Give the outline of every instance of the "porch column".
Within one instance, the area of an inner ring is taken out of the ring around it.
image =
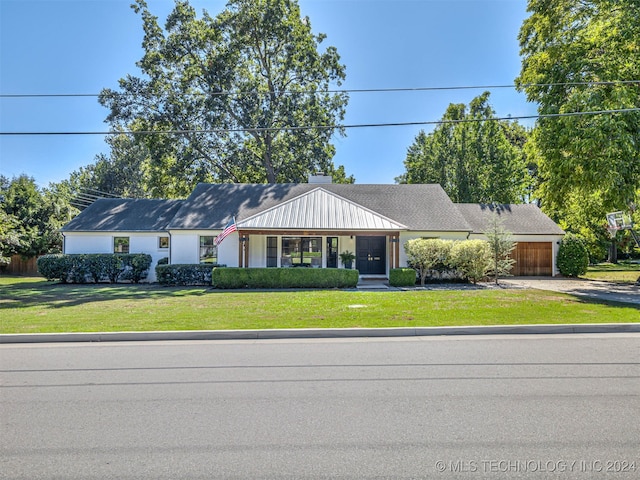
[[[241,240],[243,247],[244,260],[243,264],[245,268],[249,268],[249,236],[248,234],[244,234]]]
[[[399,268],[399,242],[400,244],[399,234],[393,234],[389,236],[390,247],[389,250],[389,265],[390,269],[395,268]]]

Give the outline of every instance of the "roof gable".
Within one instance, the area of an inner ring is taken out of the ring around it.
[[[344,230],[407,230],[406,226],[374,211],[320,187],[319,187],[267,209],[238,222],[238,228],[259,229]]]

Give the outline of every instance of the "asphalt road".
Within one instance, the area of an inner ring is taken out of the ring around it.
[[[0,345],[0,478],[36,479],[395,478],[576,478],[640,479],[640,334],[441,337],[386,339],[175,342],[80,344]]]

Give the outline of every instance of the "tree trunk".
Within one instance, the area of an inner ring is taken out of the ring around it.
[[[616,264],[618,263],[617,256],[617,243],[615,238],[610,241],[611,242],[609,250],[608,261],[610,263]]]

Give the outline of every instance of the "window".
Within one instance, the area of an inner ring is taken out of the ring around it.
[[[199,263],[206,263],[217,264],[217,247],[214,242],[216,236],[200,236],[199,259]]]
[[[267,260],[266,267],[277,267],[277,237],[267,237]]]
[[[158,245],[159,249],[165,249],[169,248],[169,237],[161,236],[158,240]]]
[[[129,237],[114,237],[114,253],[121,253],[128,254],[129,252],[130,245],[130,241]]]
[[[321,237],[283,237],[282,242],[282,256],[281,265],[284,267],[288,266],[301,267],[322,267],[322,258]]]
[[[327,237],[327,268],[338,268],[338,237]]]

